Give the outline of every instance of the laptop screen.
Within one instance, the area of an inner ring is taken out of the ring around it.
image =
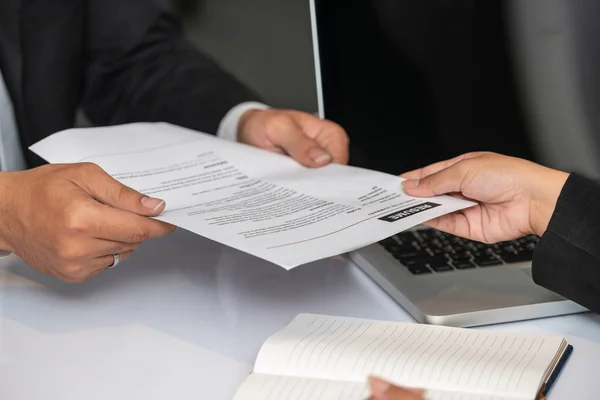
[[[332,0],[313,0],[312,6],[321,115],[343,125],[351,137],[351,164],[396,174],[466,152],[486,150],[533,159],[532,151],[512,63],[506,17],[505,2],[501,0],[347,0],[343,2]]]

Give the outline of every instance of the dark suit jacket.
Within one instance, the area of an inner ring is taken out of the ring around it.
[[[569,178],[560,196],[552,219],[546,232],[542,237],[534,254],[533,267],[533,276],[536,283],[578,303],[597,313],[600,313],[600,185],[573,173]]]
[[[73,126],[79,106],[94,124],[105,125],[144,121],[164,121],[213,134],[227,111],[241,102],[257,100],[257,96],[203,55],[182,37],[178,20],[169,9],[170,0],[0,0],[0,67],[13,102],[22,143],[25,148],[51,134]],[[28,162],[33,165],[41,163],[27,150]]]

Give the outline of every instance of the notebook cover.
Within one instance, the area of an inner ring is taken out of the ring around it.
[[[549,392],[558,378],[560,374],[566,363],[570,357],[573,351],[573,345],[568,345],[563,354],[557,365],[547,382],[544,390],[542,394],[544,397],[548,395]]]

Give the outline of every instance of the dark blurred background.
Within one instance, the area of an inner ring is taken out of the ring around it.
[[[350,0],[316,0],[327,22],[319,28],[326,41],[321,45],[325,68],[328,117],[340,123],[349,131],[352,141],[352,160],[354,164],[395,173],[417,165],[471,150],[493,150],[538,161],[557,168],[584,173],[594,178],[600,178],[600,4],[598,0]],[[172,0],[184,19],[187,34],[197,46],[210,54],[236,76],[259,93],[269,105],[316,112],[318,108],[308,0]]]
[[[272,106],[295,108],[310,112],[317,112],[316,88],[310,22],[309,0],[172,0],[184,19],[187,33],[192,41],[211,55],[236,76],[254,89]]]

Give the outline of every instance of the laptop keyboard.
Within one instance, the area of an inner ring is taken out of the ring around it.
[[[515,240],[490,245],[460,238],[446,233],[431,229],[404,232],[379,242],[382,246],[414,275],[420,275],[491,267],[514,263],[532,261],[533,251],[539,240],[537,236],[529,236]]]

